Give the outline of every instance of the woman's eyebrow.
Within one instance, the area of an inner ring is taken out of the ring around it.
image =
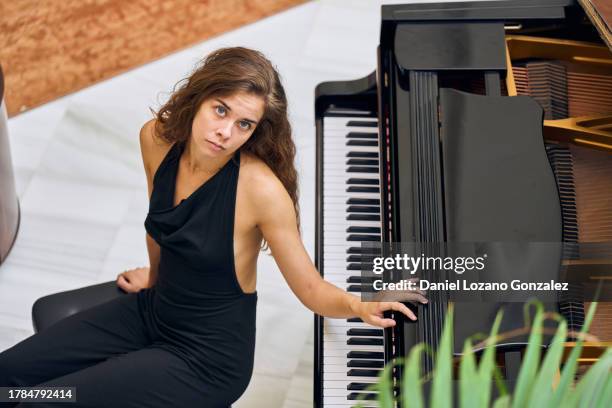
[[[231,109],[225,102],[220,99],[216,98],[216,101],[220,103],[229,111],[231,111]]]
[[[229,111],[233,110],[222,100],[218,98],[214,99],[221,104]],[[257,121],[247,118],[243,118],[242,120],[246,121],[254,125],[258,124],[257,123]]]

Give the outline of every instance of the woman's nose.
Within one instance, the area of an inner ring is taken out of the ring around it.
[[[233,124],[230,120],[222,122],[217,130],[217,132],[222,138],[227,139],[231,136],[232,126],[233,128]]]

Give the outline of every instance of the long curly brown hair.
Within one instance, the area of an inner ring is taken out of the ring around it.
[[[240,150],[254,155],[268,165],[285,187],[294,205],[299,230],[299,214],[297,172],[294,163],[296,149],[292,137],[291,126],[288,119],[286,95],[277,70],[263,54],[251,49],[239,47],[217,49],[201,61],[191,75],[177,83],[169,99],[157,112],[152,111],[156,115],[155,133],[168,143],[187,141],[191,134],[193,120],[202,102],[211,97],[222,97],[241,91],[263,97],[265,104],[264,113],[254,132]],[[267,244],[264,240],[262,247],[267,249]]]

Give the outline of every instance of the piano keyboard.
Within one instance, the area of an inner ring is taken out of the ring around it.
[[[355,116],[354,110],[350,116],[325,116],[323,124],[323,274],[325,279],[357,296],[361,296],[361,261],[368,260],[361,257],[361,241],[381,241],[379,153],[377,117]],[[323,318],[323,406],[327,408],[356,406],[360,399],[363,407],[376,407],[376,393],[364,389],[377,382],[377,377],[384,365],[384,338],[383,329],[365,323],[359,319],[333,319]]]

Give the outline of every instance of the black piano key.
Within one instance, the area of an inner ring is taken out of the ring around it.
[[[351,213],[380,213],[380,207],[376,206],[370,206],[354,205],[350,205],[349,207],[348,205],[346,212]]]
[[[359,152],[351,151],[346,154],[346,157],[353,158],[374,158],[378,160],[379,156],[378,152]]]
[[[384,358],[384,353],[382,352],[360,351],[349,351],[347,354],[347,358],[352,359],[362,358],[367,359],[378,359],[383,360]]]
[[[348,173],[378,173],[379,171],[377,167],[373,167],[355,166],[349,166],[347,170]]]
[[[346,251],[347,254],[368,254],[379,255],[380,253],[380,249],[375,248],[359,247],[349,247]]]
[[[346,319],[348,323],[349,322],[355,323],[358,322],[363,322],[363,320],[362,319],[357,317],[353,317],[353,318]]]
[[[378,227],[353,226],[351,226],[346,229],[347,234],[348,233],[365,233],[380,234],[382,230]]]
[[[347,397],[348,400],[376,400],[379,394],[375,393],[349,393]]]
[[[347,287],[347,292],[354,293],[362,293],[362,285],[352,284]]]
[[[346,142],[347,147],[348,146],[362,146],[377,147],[378,145],[378,141],[376,140],[367,140],[355,139],[351,139]]]
[[[379,185],[379,179],[375,178],[350,178],[346,181],[348,185]]]
[[[347,366],[353,368],[384,368],[384,361],[380,360],[350,360]]]
[[[381,236],[379,235],[375,235],[355,234],[350,234],[347,238],[348,241],[352,241],[361,242],[365,241],[376,242],[380,242],[381,240]]]
[[[352,338],[347,339],[347,345],[371,345],[376,346],[383,345],[383,339],[381,338],[365,338],[356,337]]]
[[[346,280],[347,283],[366,284],[370,284],[372,283],[379,278],[375,277],[371,277],[353,276],[349,276]]]
[[[371,263],[357,262],[352,262],[347,265],[347,270],[359,271],[363,270],[367,270],[369,271],[373,269],[373,264]]]
[[[372,263],[375,257],[376,256],[370,255],[351,255],[346,258],[347,263],[348,262],[371,263]]]
[[[346,164],[349,165],[371,166],[376,166],[378,169],[379,163],[379,161],[374,159],[363,159],[353,158],[346,161]]]
[[[346,218],[347,220],[360,221],[380,221],[380,215],[378,214],[349,214]]]
[[[345,125],[348,127],[374,127],[374,128],[378,127],[378,122],[376,121],[365,121],[355,120],[351,120]]]
[[[347,192],[352,193],[350,192],[359,193],[375,193],[379,194],[381,192],[380,191],[379,187],[371,187],[355,186],[351,186],[346,189]]]
[[[353,139],[373,139],[377,140],[378,138],[378,133],[366,132],[349,132],[346,136],[346,138]]]
[[[375,384],[362,383],[352,382],[347,385],[347,390],[357,391],[361,391],[366,389],[369,387],[373,386]]]
[[[370,336],[383,337],[384,333],[385,332],[381,329],[376,329],[356,328],[352,328],[347,331],[347,335],[350,336]]]
[[[372,286],[373,285],[360,285],[352,284],[354,285],[349,285],[347,288],[347,292],[356,293],[364,293],[375,292]]]
[[[349,369],[346,376],[372,377],[377,377],[381,370],[377,370],[357,369]]]
[[[380,206],[380,201],[379,199],[359,198],[349,198],[346,202],[347,205],[373,205]]]

